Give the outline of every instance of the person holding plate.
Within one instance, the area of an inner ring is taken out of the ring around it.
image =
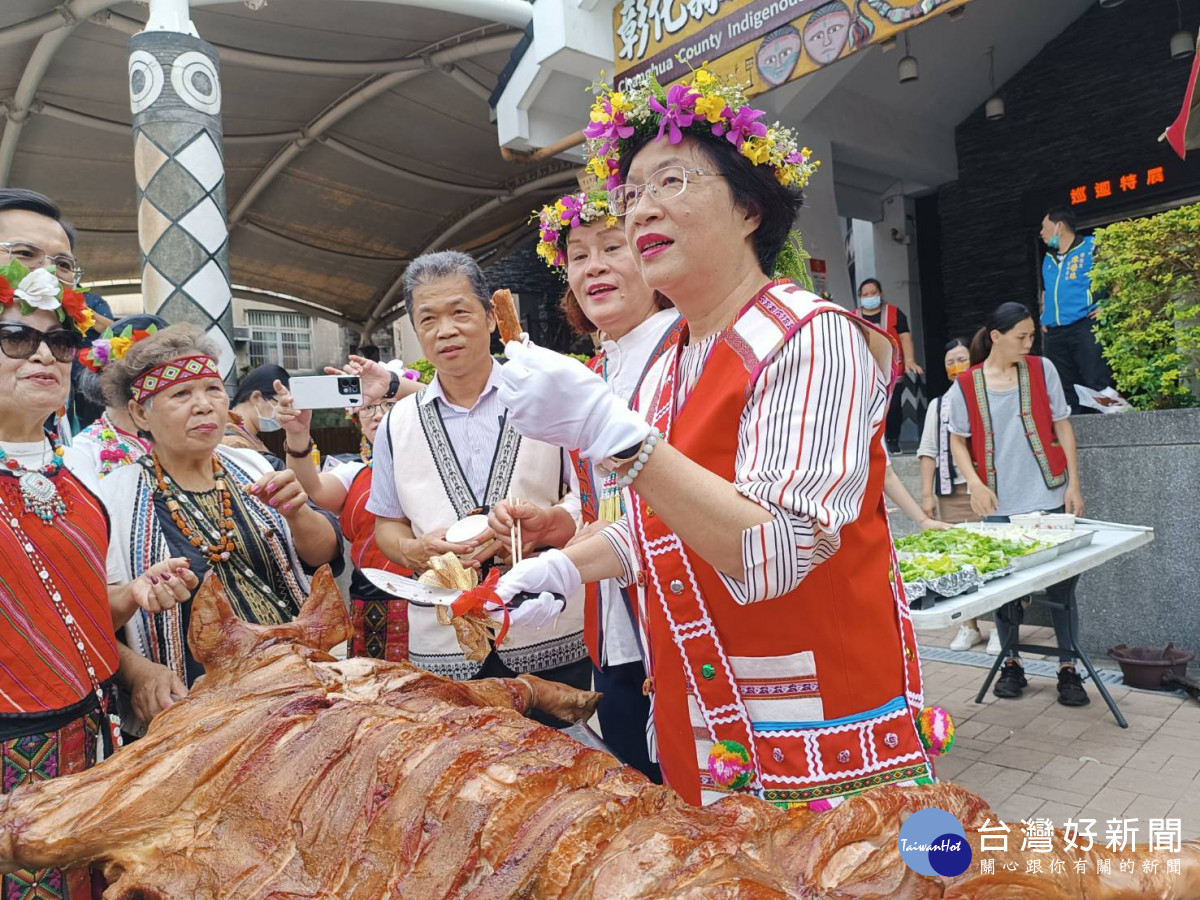
[[[566,278],[567,289],[559,305],[577,335],[599,335],[601,349],[588,364],[622,400],[631,401],[648,369],[679,340],[683,321],[666,297],[645,285],[619,219],[610,213],[605,190],[566,195],[538,212],[539,255]],[[613,579],[587,585],[584,625],[596,690],[604,694],[596,710],[604,740],[618,758],[661,783],[659,768],[649,757],[646,736],[649,702],[642,689],[646,676],[642,645],[628,592]],[[600,471],[574,451],[571,457],[580,486],[583,525],[575,542],[622,518],[628,505],[628,495],[615,474]],[[526,522],[538,512],[527,503],[516,507],[504,501],[492,511],[493,528],[504,541],[515,518]]]

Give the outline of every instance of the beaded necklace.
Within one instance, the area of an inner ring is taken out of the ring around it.
[[[158,490],[166,499],[166,505],[173,521],[184,537],[214,565],[229,560],[235,548],[233,539],[235,524],[232,515],[232,499],[226,486],[223,469],[216,457],[212,458],[212,469],[224,519],[220,526],[214,527],[206,520],[202,512],[185,492],[176,490],[173,480],[164,471],[156,452],[152,451],[150,456]],[[203,526],[194,530],[182,514],[186,505],[190,514],[197,517],[197,521],[210,526],[210,533],[205,535]]]
[[[106,412],[102,414],[99,420],[88,429],[91,435],[98,435],[99,450],[98,457],[100,462],[99,475],[107,475],[116,469],[134,462],[149,451],[150,445],[136,436],[123,431],[109,419]]]
[[[64,449],[52,434],[48,436],[52,451],[51,461],[34,470],[27,468],[10,456],[4,449],[0,447],[0,464],[17,476],[18,482],[26,513],[36,515],[44,522],[48,523],[58,516],[66,513],[66,505],[60,496],[53,478],[63,466]]]
[[[215,566],[228,563],[236,573],[246,579],[263,595],[284,611],[293,612],[286,601],[278,597],[277,592],[244,561],[234,540],[237,525],[233,517],[232,496],[227,487],[224,469],[216,455],[212,460],[223,521],[221,525],[215,524],[193,497],[179,488],[163,470],[155,452],[151,452],[140,461],[153,472],[159,494],[164,497],[173,522],[186,539]],[[185,516],[192,518],[189,524]]]
[[[50,572],[50,567],[38,551],[36,545],[21,525],[19,518],[8,509],[2,493],[0,493],[0,513],[7,517],[9,526],[33,565],[44,589],[51,600],[57,613],[65,625],[69,636],[81,658],[87,674],[92,692],[96,697],[101,711],[107,720],[113,745],[116,749],[122,745],[119,716],[109,712],[109,701],[97,676],[95,667],[86,648],[85,636],[67,606]],[[61,502],[55,489],[55,498]]]

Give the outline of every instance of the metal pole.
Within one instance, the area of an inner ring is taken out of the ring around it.
[[[235,377],[235,361],[229,268],[219,62],[215,48],[198,37],[188,15],[188,0],[150,0],[150,16],[146,29],[130,39],[129,80],[134,136],[134,161],[137,186],[138,228],[142,265],[142,286],[145,308],[174,324],[189,322],[201,327],[220,347],[220,370],[227,383]]]

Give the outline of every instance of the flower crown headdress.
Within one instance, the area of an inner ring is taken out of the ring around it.
[[[156,325],[151,324],[147,329],[135,329],[131,326],[126,326],[120,334],[115,334],[111,328],[106,329],[101,338],[94,341],[91,347],[79,351],[78,360],[92,371],[99,373],[110,362],[121,360],[134,344],[155,334],[158,330]]]
[[[584,135],[589,141],[590,159],[587,168],[611,190],[619,185],[618,168],[621,154],[635,137],[666,136],[671,144],[678,144],[686,133],[708,132],[717,138],[724,137],[752,164],[769,166],[781,186],[803,188],[819,166],[808,149],[800,144],[793,130],[777,122],[771,125],[759,121],[766,112],[749,106],[743,87],[732,80],[719,78],[703,67],[693,71],[691,79],[666,89],[652,76],[625,91],[615,91],[603,82],[592,86],[596,97]]]
[[[94,313],[87,305],[83,294],[62,284],[53,273],[46,269],[30,270],[18,260],[13,260],[0,268],[0,307],[7,307],[17,302],[23,313],[27,315],[38,309],[56,312],[60,321],[65,323],[70,320],[80,334],[86,334],[95,323]]]
[[[543,207],[532,216],[538,220],[540,242],[537,246],[537,253],[550,267],[565,273],[566,261],[565,248],[566,238],[571,228],[576,228],[605,219],[609,227],[616,226],[618,219],[610,213],[607,191],[598,189],[589,193],[577,192],[563,196],[554,203]]]

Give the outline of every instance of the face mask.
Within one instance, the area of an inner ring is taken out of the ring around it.
[[[272,414],[268,416],[263,416],[256,403],[255,410],[258,415],[259,429],[260,433],[268,433],[280,430],[281,426],[274,415],[274,406],[271,407]]]
[[[1056,251],[1060,248],[1060,235],[1056,233],[1047,240],[1046,244],[1049,249]]]
[[[956,363],[946,366],[946,372],[949,378],[953,379],[969,369],[969,363]]]
[[[864,309],[871,310],[875,310],[881,307],[883,300],[882,295],[875,295],[860,297],[860,304]]]

